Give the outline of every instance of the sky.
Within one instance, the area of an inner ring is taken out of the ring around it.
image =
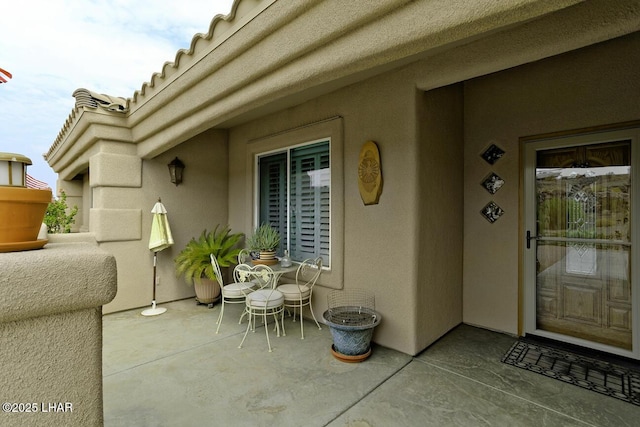
[[[210,23],[215,16],[229,14],[234,0],[182,0],[178,1],[158,0],[30,0],[11,3],[0,12],[0,68],[12,73],[12,78],[0,85],[0,152],[18,153],[29,157],[33,163],[26,171],[29,175],[48,184],[55,192],[57,176],[42,157],[49,150],[75,105],[74,90],[81,88],[106,95],[129,98],[156,72],[160,72],[165,62],[173,62],[179,49],[188,49],[195,33],[208,33]]]

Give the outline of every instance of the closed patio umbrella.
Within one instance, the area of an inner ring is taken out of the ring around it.
[[[174,243],[170,228],[167,219],[167,212],[160,198],[151,211],[153,215],[149,244],[149,248],[153,253],[153,290],[152,307],[143,311],[141,314],[147,316],[159,315],[165,312],[167,308],[156,308],[156,278],[157,252],[165,249],[169,247]]]

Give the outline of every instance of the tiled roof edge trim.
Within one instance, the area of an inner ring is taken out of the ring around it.
[[[193,38],[189,49],[182,49],[178,50],[174,62],[165,62],[162,68],[162,72],[153,74],[150,82],[145,82],[142,86],[140,90],[135,91],[132,97],[127,99],[110,97],[105,95],[100,95],[96,100],[101,96],[120,100],[121,104],[125,106],[125,109],[118,112],[129,112],[131,103],[136,103],[139,95],[144,95],[148,88],[153,88],[168,74],[164,71],[170,67],[178,69],[180,62],[180,58],[184,55],[193,55],[199,40],[212,41],[215,28],[220,22],[227,23],[231,23],[241,16],[236,16],[241,3],[253,1],[257,6],[262,0],[234,0],[229,14],[225,16],[221,14],[216,15],[212,20],[207,34],[197,33]],[[52,145],[47,153],[43,154],[44,159],[48,160],[58,148],[74,123],[79,117],[83,107],[93,108],[97,108],[98,105],[91,105],[94,101],[85,98],[79,103],[76,94],[79,91],[85,91],[96,96],[96,93],[83,89],[79,89],[75,91],[73,96],[76,97],[76,104],[61,129]],[[117,111],[109,109],[109,104],[105,108],[110,111]]]
[[[181,58],[185,55],[191,56],[195,54],[198,41],[202,40],[210,42],[213,38],[214,32],[218,24],[230,24],[238,17],[236,16],[240,3],[248,0],[235,0],[232,5],[231,10],[228,15],[217,14],[211,21],[207,34],[199,33],[195,34],[191,42],[189,49],[181,49],[177,51],[175,59],[173,62],[166,61],[162,67],[162,71],[153,73],[149,82],[143,83],[141,89],[135,91],[130,101],[132,103],[137,103],[138,97],[146,94],[148,88],[152,88],[159,86],[160,82],[167,77],[169,68],[178,69],[180,65]]]
[[[83,108],[87,108],[96,109],[100,107],[106,111],[119,113],[123,114],[128,112],[128,100],[124,98],[111,96],[97,93],[83,88],[79,88],[73,92],[72,96],[76,98],[76,102],[74,107],[47,153],[42,154],[44,159],[48,160],[61,144],[65,136],[76,121],[80,114]]]
[[[26,184],[27,188],[34,189],[39,189],[44,190],[49,189],[50,191],[51,187],[48,184],[33,177],[27,173],[26,176]]]
[[[124,113],[128,111],[127,100],[120,97],[115,97],[90,91],[84,88],[80,88],[73,92],[72,96],[76,98],[75,108],[85,107],[94,108],[101,107],[109,111]]]
[[[76,120],[80,113],[80,109],[76,105],[72,110],[70,114],[65,122],[62,127],[55,140],[49,149],[48,152],[43,154],[43,159],[48,160],[57,149],[62,142],[63,139]]]

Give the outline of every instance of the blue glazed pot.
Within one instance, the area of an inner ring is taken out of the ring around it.
[[[333,339],[334,350],[342,355],[353,356],[363,355],[368,352],[370,348],[370,344],[374,329],[381,321],[381,315],[374,310],[362,307],[345,307],[335,307],[324,312],[323,316],[325,323],[329,326]]]

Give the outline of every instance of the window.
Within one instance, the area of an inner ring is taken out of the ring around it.
[[[259,223],[267,222],[279,230],[282,238],[278,254],[282,255],[285,249],[289,250],[291,258],[298,261],[321,256],[325,266],[330,267],[330,202],[331,188],[330,143],[329,138],[301,145],[258,156],[259,192]]]

